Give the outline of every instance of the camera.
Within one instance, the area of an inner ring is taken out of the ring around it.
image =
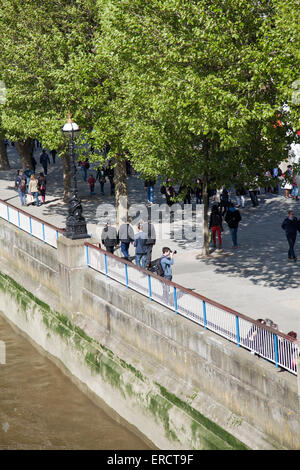
[[[174,254],[172,255],[177,254],[177,251],[176,250],[172,251],[173,250],[169,251]]]

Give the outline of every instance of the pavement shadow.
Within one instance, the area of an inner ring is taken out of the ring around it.
[[[270,199],[265,199],[263,204],[256,208],[249,208],[247,213],[242,214],[242,221],[239,226],[238,237],[239,248],[230,250],[234,252],[234,256],[226,257],[218,257],[211,259],[203,259],[200,261],[208,265],[213,265],[215,273],[226,275],[232,277],[243,277],[249,279],[253,284],[277,288],[275,289],[284,290],[290,288],[298,288],[300,285],[299,266],[296,262],[288,260],[288,244],[286,238],[285,233],[281,227],[282,222],[286,216],[289,208],[293,208],[297,217],[297,203],[292,200],[285,200],[281,198],[274,197]],[[230,245],[230,236],[227,231],[227,245]],[[300,254],[300,249],[297,250],[299,241],[296,241],[295,249]],[[299,208],[299,218],[300,216],[300,206]]]

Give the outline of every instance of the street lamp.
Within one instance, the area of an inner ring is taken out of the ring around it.
[[[69,146],[71,173],[71,195],[69,203],[69,208],[68,210],[69,214],[66,221],[66,227],[65,236],[73,240],[78,239],[88,238],[86,223],[85,219],[82,215],[82,208],[80,199],[78,197],[78,193],[76,173],[75,154],[75,145],[74,140],[80,135],[80,128],[72,119],[69,112],[67,122],[62,128],[63,135],[67,137]]]

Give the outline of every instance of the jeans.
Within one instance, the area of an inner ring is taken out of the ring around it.
[[[81,166],[83,167],[81,167],[82,177],[84,181],[87,181],[87,171],[86,167]]]
[[[43,165],[44,173],[44,175],[47,175],[47,165]]]
[[[231,234],[232,240],[234,246],[237,246],[237,232],[238,228],[229,228]]]
[[[259,205],[257,195],[257,191],[249,191],[249,193],[253,206],[254,207]]]
[[[243,195],[239,196],[236,196],[238,206],[242,205],[240,206],[244,207],[245,205],[245,199]]]
[[[136,265],[141,267],[145,269],[146,265],[146,254],[137,254],[135,255]]]
[[[124,258],[128,259],[129,257],[129,249],[130,243],[128,242],[123,242],[122,240],[121,245],[121,251],[124,256]]]
[[[101,182],[100,180],[100,188],[101,194],[105,195],[104,194],[104,182]]]
[[[19,197],[20,197],[21,205],[24,206],[26,202],[26,193],[21,191],[22,190],[18,189]]]
[[[202,197],[197,197],[196,195],[196,204],[202,204]]]
[[[171,300],[170,289],[170,285],[167,283],[163,283],[163,302],[169,305],[171,303],[172,298]],[[172,281],[172,276],[166,276],[164,278],[170,281]]]
[[[39,196],[39,192],[32,192],[32,197],[33,195],[36,199],[36,205],[38,206],[40,205]]]
[[[288,257],[293,259],[296,258],[295,252],[294,251],[294,247],[296,239],[296,234],[287,234],[286,237],[287,235],[288,245],[289,243]]]
[[[153,203],[154,201],[154,188],[153,186],[149,186],[147,190],[148,198],[148,202]]]

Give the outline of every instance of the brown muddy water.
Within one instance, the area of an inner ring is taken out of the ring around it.
[[[124,426],[113,419],[100,407],[95,404],[82,392],[71,381],[60,369],[45,356],[39,353],[35,347],[19,333],[18,329],[10,325],[0,313],[0,340],[5,342],[6,356],[6,364],[0,364],[0,450],[12,449],[65,449],[134,450],[143,450],[150,449],[147,444]]]

